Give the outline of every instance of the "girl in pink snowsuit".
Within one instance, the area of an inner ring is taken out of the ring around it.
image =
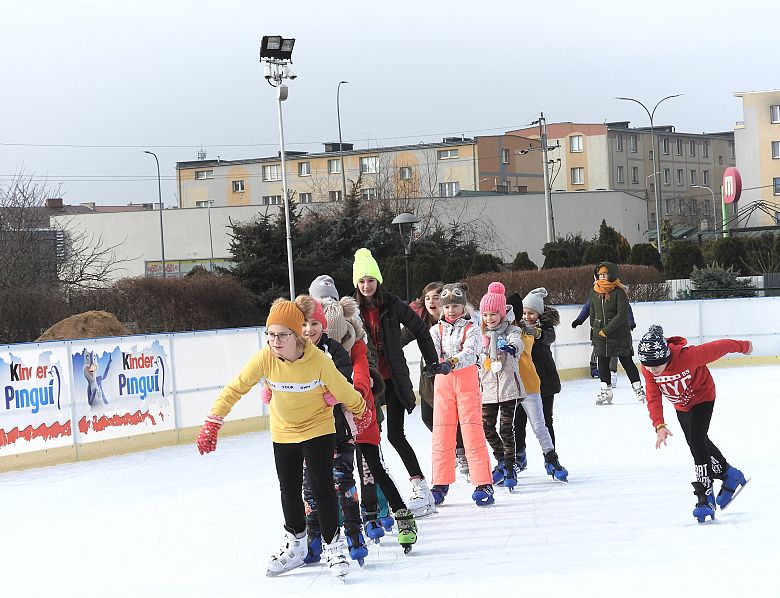
[[[466,312],[466,285],[461,283],[445,284],[440,296],[443,314],[439,322],[429,330],[442,367],[434,382],[434,413],[432,447],[433,485],[431,491],[437,504],[442,504],[450,486],[455,480],[456,448],[456,431],[459,423],[461,430],[472,482],[477,486],[471,497],[480,506],[494,503],[489,454],[482,424],[482,401],[477,363],[481,348],[481,331]]]

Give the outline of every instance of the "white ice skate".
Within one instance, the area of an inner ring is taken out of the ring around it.
[[[631,384],[636,396],[640,403],[646,403],[646,397],[644,389],[643,389],[641,381],[638,381]]]
[[[610,385],[612,389],[616,388],[618,379],[617,372],[611,372],[611,383]]]
[[[290,532],[285,532],[284,544],[276,553],[272,555],[267,568],[267,577],[276,576],[303,565],[307,552],[307,542],[306,531],[296,535]]]
[[[344,543],[338,531],[330,544],[323,543],[323,554],[326,559],[326,563],[332,576],[344,582],[349,570],[349,563],[344,552]]]
[[[596,401],[596,405],[612,404],[613,394],[609,384],[605,382],[601,382],[601,387],[600,391],[597,396]]]
[[[411,498],[407,502],[407,508],[411,511],[415,518],[419,518],[436,513],[436,510],[434,498],[427,484],[426,480],[422,479],[412,479],[413,490]]]
[[[471,483],[470,482],[470,474],[468,462],[465,453],[465,449],[459,448],[456,451],[456,458],[458,469],[466,478],[467,482]]]

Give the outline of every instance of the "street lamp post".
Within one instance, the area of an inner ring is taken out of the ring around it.
[[[406,282],[406,298],[407,304],[411,299],[411,268],[410,264],[411,256],[411,247],[413,238],[414,224],[421,222],[414,214],[406,213],[401,213],[393,220],[391,224],[398,225],[402,243],[404,247]],[[404,227],[408,226],[408,242],[404,232]]]
[[[144,153],[152,155],[156,161],[157,169],[158,191],[159,212],[160,226],[161,248],[162,272],[163,277],[166,277],[166,265],[164,245],[163,213],[163,208],[161,194],[161,181],[159,161],[157,155],[153,152],[144,149]]]
[[[278,120],[281,152],[280,152],[284,208],[289,281],[290,299],[293,300],[295,296],[295,289],[290,221],[289,196],[287,184],[286,165],[282,108],[282,102],[288,98],[288,87],[281,82],[285,79],[294,79],[298,77],[289,69],[295,39],[278,36],[263,36],[261,44],[260,59],[264,64],[264,79],[277,90]]]
[[[660,192],[658,178],[658,163],[656,139],[653,120],[655,112],[659,105],[666,100],[680,96],[683,94],[674,94],[663,98],[656,103],[655,107],[651,111],[640,101],[636,99],[627,97],[617,97],[618,100],[631,101],[640,105],[646,112],[650,120],[651,138],[651,142],[653,149],[653,157],[654,183],[656,214],[656,236],[658,253],[662,255],[662,250],[660,228],[661,213],[660,208]]]
[[[709,186],[703,185],[691,185],[692,188],[702,188],[706,189],[711,193],[714,219],[713,224],[713,230],[717,225],[717,208],[715,204],[714,196],[714,192]]]
[[[342,200],[346,200],[346,181],[345,174],[344,157],[341,126],[340,115],[340,86],[343,84],[347,84],[350,82],[341,80],[337,87],[337,116],[338,126],[339,142],[340,160],[342,183]]]

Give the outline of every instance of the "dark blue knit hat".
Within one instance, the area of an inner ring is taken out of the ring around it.
[[[642,338],[638,346],[638,350],[640,361],[643,365],[652,367],[662,365],[669,361],[671,354],[661,326],[657,325],[652,325],[647,333]]]

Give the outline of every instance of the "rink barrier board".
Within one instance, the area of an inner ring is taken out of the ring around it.
[[[35,380],[22,380],[21,370],[45,376],[54,360],[59,370],[61,390],[57,407],[59,424],[69,418],[70,434],[27,442],[19,433],[48,424],[44,416],[8,418],[5,399],[0,405],[0,472],[91,459],[194,442],[201,425],[220,389],[235,376],[245,361],[265,344],[263,327],[48,342],[0,346],[0,368],[0,387],[34,385]],[[750,339],[754,344],[754,355],[723,358],[714,364],[716,368],[780,363],[780,332],[766,327],[775,325],[780,308],[780,297],[632,303],[638,327],[633,333],[634,348],[650,324],[662,323],[666,334],[685,336],[693,345],[724,337]],[[561,316],[553,351],[562,381],[589,377],[590,344],[587,324],[573,330],[569,323],[579,314],[580,306],[556,306]],[[267,408],[259,399],[259,391],[255,387],[233,408],[224,425],[222,436],[268,430]],[[90,352],[98,367],[112,409],[107,416],[102,406],[93,413],[86,405],[89,391],[99,391],[83,372]],[[146,380],[146,397],[116,396],[116,389],[131,390],[129,378],[136,367]],[[418,380],[420,354],[415,342],[404,348],[415,388]],[[11,355],[24,357],[22,365],[13,371]],[[16,441],[8,444],[8,431],[16,428]],[[38,412],[54,412],[53,404],[44,404]],[[113,427],[103,427],[112,417],[121,423]],[[47,361],[30,357],[45,353]],[[39,388],[41,396],[54,394]],[[53,382],[42,376],[40,382]],[[107,369],[108,355],[113,357]],[[165,381],[159,376],[165,369]],[[748,319],[738,314],[751,314]]]

